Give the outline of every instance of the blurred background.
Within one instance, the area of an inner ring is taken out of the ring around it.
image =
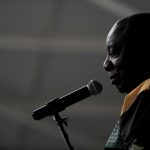
[[[105,39],[108,32],[116,20],[136,12],[149,11],[150,7],[150,0],[144,0],[140,1],[134,0],[128,0],[124,1],[116,0],[0,0],[0,150],[64,150],[68,149],[64,139],[53,117],[47,117],[39,121],[32,119],[32,112],[37,108],[42,106],[53,98],[60,97],[87,84],[90,80],[95,79],[104,85],[102,93],[96,96],[92,96],[69,107],[65,111],[61,112],[61,116],[69,118],[68,125],[65,129],[75,150],[102,150],[119,116],[124,95],[119,94],[117,90],[110,84],[108,76],[104,71],[102,65],[106,55],[105,46]]]

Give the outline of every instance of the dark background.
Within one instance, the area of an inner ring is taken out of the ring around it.
[[[71,142],[75,150],[102,150],[107,139],[119,116],[124,95],[119,94],[117,90],[110,84],[108,76],[104,71],[102,65],[106,55],[105,46],[105,39],[108,32],[116,20],[120,18],[136,12],[149,11],[150,5],[148,0],[136,1],[138,0],[128,0],[124,1],[116,0],[0,0],[0,90],[0,150],[64,150],[68,149],[59,129],[51,116],[38,121],[33,120],[32,115],[33,110],[43,105],[47,102],[56,97],[62,96],[87,84],[91,79],[95,79],[103,84],[103,90],[101,94],[96,96],[92,96],[67,108],[61,115],[69,118],[68,126],[65,128],[69,136]]]

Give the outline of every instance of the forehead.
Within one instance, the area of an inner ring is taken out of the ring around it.
[[[115,23],[109,32],[107,36],[107,39],[105,40],[109,40],[111,37],[115,32],[117,28],[117,24]]]
[[[115,23],[109,32],[106,39],[106,46],[110,46],[115,44],[115,45],[123,43],[122,42],[122,37],[121,39],[122,35],[121,30],[119,28],[118,23],[119,22]]]

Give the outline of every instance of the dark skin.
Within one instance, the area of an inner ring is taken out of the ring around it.
[[[138,46],[138,41],[136,44],[136,41],[129,44],[128,45],[122,34],[122,29],[119,29],[119,25],[118,22],[116,22],[108,34],[106,41],[107,55],[105,60],[103,64],[104,69],[108,72],[109,77],[112,84],[115,85],[118,90],[122,93],[128,93],[132,91],[138,85],[149,77],[149,74],[146,73],[149,72],[149,67],[146,66],[147,62],[145,61],[141,61],[142,57],[139,52],[140,50],[142,55],[142,51],[140,46]],[[132,40],[134,41],[133,37]]]

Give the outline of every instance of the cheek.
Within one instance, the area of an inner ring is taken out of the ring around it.
[[[123,69],[123,64],[121,59],[120,58],[116,58],[112,60],[112,62],[115,67],[116,71],[119,71]]]
[[[122,71],[122,72],[129,69],[130,71],[131,64],[130,66],[130,61],[127,56],[124,52],[125,51],[122,51],[119,56],[115,59],[114,60],[114,64],[115,64],[117,69]]]
[[[127,67],[127,65],[124,61],[123,62],[121,58],[116,59],[113,63],[114,63],[116,74],[117,72],[120,77],[120,80],[121,82],[125,80],[126,80],[127,77],[129,77],[129,71],[130,73],[129,69],[130,70],[128,65]]]

